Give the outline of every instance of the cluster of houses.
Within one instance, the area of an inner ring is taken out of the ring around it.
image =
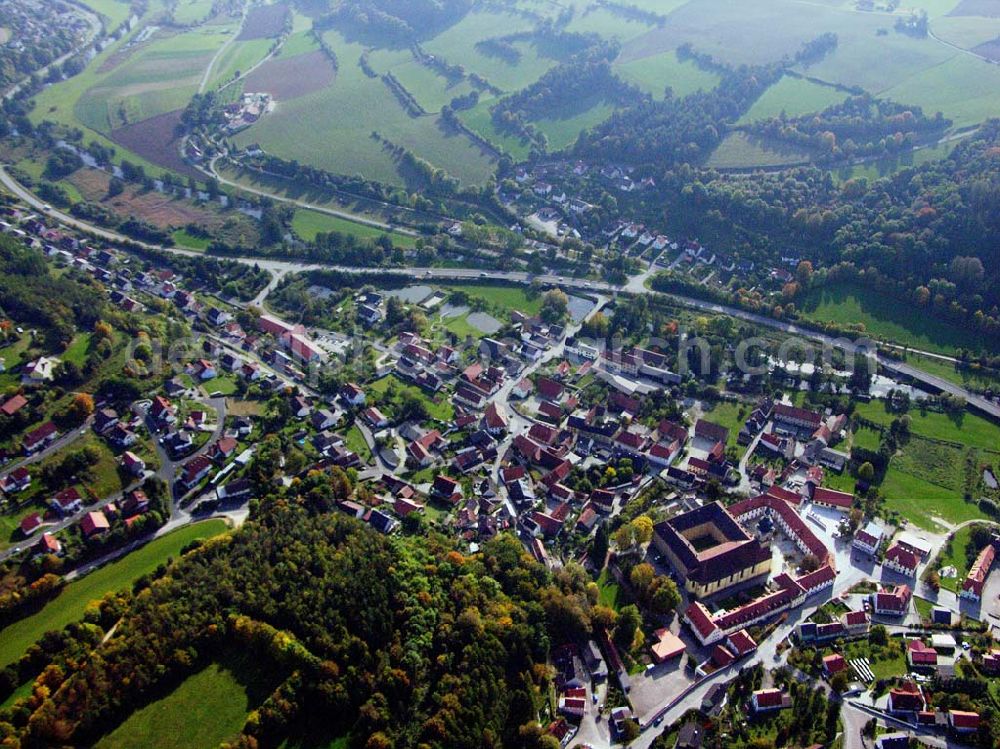
[[[922,688],[915,680],[905,679],[890,689],[885,700],[885,709],[888,714],[907,723],[913,724],[921,729],[946,733],[959,740],[978,732],[981,718],[978,712],[966,710],[952,709],[936,710],[929,702]],[[888,734],[892,739],[882,744],[883,749],[895,749],[905,734]]]
[[[114,522],[120,520],[125,528],[129,528],[149,510],[150,502],[146,494],[139,488],[126,493],[120,501],[106,503],[103,507],[84,513],[76,523],[83,540],[90,540],[103,535],[110,531]],[[70,487],[52,495],[47,503],[49,509],[44,513],[33,512],[23,517],[18,527],[25,538],[30,538],[45,527],[73,517],[84,509],[86,500],[76,487]],[[43,531],[31,549],[34,555],[52,554],[60,557],[64,552],[62,543],[54,534]]]
[[[825,414],[784,403],[776,403],[766,398],[759,401],[739,432],[738,443],[750,446],[757,439],[756,449],[769,458],[780,458],[788,462],[785,470],[790,473],[802,466],[812,467],[817,466],[829,469],[839,473],[843,472],[850,459],[849,454],[833,447],[843,439],[847,420],[846,414]],[[769,477],[762,475],[761,481],[775,481],[773,472]]]

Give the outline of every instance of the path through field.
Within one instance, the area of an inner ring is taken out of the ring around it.
[[[244,4],[240,22],[234,34],[219,48],[206,68],[199,85],[198,92],[200,94],[204,93],[216,64],[228,48],[240,35],[247,17],[249,8],[248,4]]]

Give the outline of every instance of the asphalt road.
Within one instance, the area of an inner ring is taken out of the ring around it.
[[[631,279],[623,288],[601,281],[592,281],[554,274],[533,275],[523,271],[504,271],[455,268],[413,268],[389,269],[377,267],[356,267],[310,262],[301,262],[250,257],[236,257],[231,259],[263,268],[278,276],[291,272],[326,269],[362,275],[397,271],[411,276],[416,280],[445,280],[481,279],[526,284],[536,281],[543,284],[555,284],[578,292],[607,294],[613,297],[620,293],[660,295],[677,304],[702,311],[726,315],[830,346],[837,344],[850,353],[867,352],[866,341],[852,342],[741,309],[689,297],[650,290],[644,284],[652,274],[653,268]],[[118,233],[89,224],[44,203],[10,177],[5,168],[0,165],[0,182],[10,191],[40,212],[66,225],[116,243],[132,243],[146,248],[188,256],[198,256],[197,252],[136,241]],[[1000,405],[947,380],[924,372],[906,363],[879,357],[880,363],[930,389],[962,397],[970,407],[996,419],[1000,419]]]

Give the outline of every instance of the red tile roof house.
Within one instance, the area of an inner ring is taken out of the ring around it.
[[[127,494],[122,504],[123,513],[128,516],[137,515],[146,511],[149,506],[149,500],[146,494],[141,490],[133,490]]]
[[[96,511],[87,513],[80,522],[80,528],[85,538],[90,538],[96,535],[106,532],[110,529],[110,525],[106,516],[100,511]]]
[[[751,702],[754,712],[764,712],[768,711],[786,709],[791,706],[791,698],[779,689],[763,689],[753,692]]]
[[[41,527],[44,523],[40,514],[36,512],[24,517],[20,522],[19,527],[22,534],[26,537],[31,535]]]
[[[224,461],[233,455],[238,448],[238,444],[237,440],[231,437],[222,437],[209,450],[209,457],[216,462],[220,462]]]
[[[839,491],[822,487],[816,487],[813,492],[812,502],[818,505],[844,511],[850,510],[853,505],[854,499],[853,495]]]
[[[154,419],[167,424],[172,423],[176,420],[176,409],[167,398],[158,395],[154,397],[150,412]]]
[[[22,394],[17,394],[5,400],[0,409],[0,413],[6,416],[12,416],[27,404],[27,400]]]
[[[127,451],[122,454],[122,465],[132,476],[140,476],[145,472],[146,466],[145,462],[133,452]]]
[[[202,454],[192,459],[185,464],[181,481],[186,488],[191,489],[201,481],[211,471],[213,464],[210,459]]]
[[[916,555],[909,551],[898,545],[894,545],[886,552],[883,563],[883,566],[888,568],[908,577],[915,577],[919,561]]]
[[[949,710],[948,715],[948,724],[950,729],[956,733],[970,733],[978,731],[980,722],[980,718],[979,714],[975,712],[956,710]]]
[[[973,564],[963,584],[959,596],[978,601],[982,595],[983,588],[995,558],[995,548],[992,542],[984,547]]]
[[[508,415],[504,406],[496,402],[491,402],[486,409],[483,418],[483,425],[487,431],[492,435],[499,435],[507,430],[509,420]]]
[[[728,642],[730,650],[735,654],[738,659],[757,650],[758,645],[754,639],[749,634],[746,629],[742,629],[729,636]]]
[[[79,511],[83,506],[83,498],[75,487],[71,487],[57,493],[49,502],[50,506],[62,515],[68,515]]]
[[[813,430],[817,429],[822,422],[822,418],[821,414],[801,408],[781,403],[774,405],[773,413],[773,417],[776,421],[795,426],[806,428]]]
[[[43,533],[41,537],[34,547],[34,554],[46,554],[61,555],[63,550],[61,542],[50,533]]]
[[[925,644],[921,639],[912,639],[907,644],[907,661],[910,666],[916,668],[936,668],[938,661],[938,655],[934,648]]]
[[[727,441],[729,432],[728,428],[704,419],[699,419],[695,425],[695,436],[700,439],[706,439],[713,443],[721,442],[725,443]]]
[[[393,507],[396,514],[400,517],[406,517],[413,513],[423,513],[425,510],[425,505],[400,497],[397,497],[394,502]]]
[[[845,614],[844,619],[845,626],[850,634],[860,634],[868,631],[869,625],[869,618],[866,611],[850,611]]]
[[[825,674],[830,677],[847,669],[847,663],[843,656],[838,653],[828,655],[823,657],[823,669]]]
[[[563,385],[559,382],[546,377],[539,377],[535,384],[540,396],[547,399],[556,401],[560,399],[563,393],[564,389]]]
[[[429,465],[434,461],[430,451],[440,444],[442,438],[438,430],[432,430],[418,439],[411,442],[407,447],[407,452],[414,462],[421,467],[425,467]]]
[[[59,433],[54,423],[50,421],[43,424],[25,435],[22,441],[22,448],[28,456],[44,448],[59,437]]]
[[[341,387],[340,395],[342,399],[349,404],[356,407],[365,405],[365,393],[359,386],[354,383],[347,383]]]
[[[908,585],[898,585],[891,589],[883,587],[879,592],[873,595],[875,613],[879,615],[896,616],[902,616],[906,614],[909,608],[912,592]]]
[[[31,477],[27,468],[22,466],[15,469],[1,479],[0,480],[0,489],[6,494],[13,494],[27,489],[31,483]]]
[[[362,413],[363,417],[370,426],[377,429],[386,427],[389,423],[389,421],[381,411],[375,407],[369,407]]]
[[[925,709],[926,703],[920,689],[914,682],[905,681],[897,688],[890,689],[887,709],[890,714],[913,715]]]
[[[456,506],[463,498],[463,492],[460,484],[452,478],[439,474],[434,479],[431,490],[431,495],[448,503]]]

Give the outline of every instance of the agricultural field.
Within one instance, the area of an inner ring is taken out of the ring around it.
[[[3,629],[0,639],[0,663],[8,664],[14,661],[46,631],[59,629],[83,617],[86,607],[107,593],[124,588],[140,577],[150,573],[169,558],[176,557],[184,546],[197,539],[207,538],[224,532],[227,526],[223,520],[210,520],[187,526],[148,543],[117,561],[111,563],[66,586],[58,595],[38,612]]]
[[[178,25],[185,26],[195,26],[207,20],[212,14],[212,4],[211,0],[176,0],[172,15],[173,22]]]
[[[123,0],[87,0],[85,4],[100,16],[105,23],[108,30],[114,30],[129,17],[130,11],[130,3]],[[205,0],[188,0],[192,3],[202,2]]]
[[[493,170],[492,158],[466,137],[449,130],[437,116],[411,117],[382,80],[367,77],[357,63],[364,49],[360,44],[348,41],[336,31],[325,32],[324,38],[342,63],[334,85],[285,103],[248,130],[233,138],[239,146],[257,142],[266,150],[282,157],[297,160],[339,173],[358,174],[390,184],[401,185],[407,183],[390,149],[374,137],[375,132],[392,143],[413,151],[466,184],[482,184]]]
[[[176,35],[157,32],[149,43],[143,43],[84,93],[77,102],[74,111],[80,122],[91,129],[107,134],[121,127],[184,108],[198,88],[202,75],[217,51],[235,30],[227,25],[201,27]]]
[[[525,36],[509,40],[511,55],[497,55],[483,42],[534,30],[542,17],[570,34],[593,34],[622,45],[613,69],[621,79],[662,100],[668,87],[675,97],[712,89],[719,75],[677,56],[683,43],[728,65],[772,63],[793,55],[822,32],[836,33],[839,45],[822,60],[793,69],[804,78],[787,76],[766,91],[739,122],[746,123],[780,114],[803,115],[842,101],[848,86],[943,114],[959,129],[972,126],[1000,110],[1000,71],[973,55],[1000,56],[1000,19],[981,3],[946,0],[916,0],[894,14],[857,12],[849,2],[802,3],[795,0],[751,0],[736,4],[723,0],[644,0],[634,7],[655,15],[647,20],[591,0],[571,0],[560,6],[519,1],[508,10],[482,5],[420,41],[420,50],[467,73],[450,79],[417,57],[420,52],[334,27],[322,31],[337,62],[335,66],[320,49],[310,29],[325,5],[295,7],[280,3],[252,7],[241,28],[239,18],[213,15],[210,0],[154,0],[138,29],[97,57],[83,74],[43,92],[37,113],[89,128],[152,164],[189,175],[170,133],[191,95],[204,83],[216,88],[245,77],[226,91],[268,92],[277,108],[233,139],[239,147],[257,143],[270,153],[341,174],[358,174],[394,186],[415,186],[414,175],[400,173],[398,146],[469,185],[483,185],[495,169],[495,154],[445,125],[437,114],[454,99],[476,90],[468,75],[480,75],[501,93],[479,90],[480,104],[457,113],[465,125],[517,161],[528,157],[530,145],[495,129],[488,111],[498,98],[530,85],[574,51],[560,39]],[[809,151],[766,143],[734,131],[725,138],[705,165],[722,169],[780,168],[809,162]],[[533,120],[553,151],[573,145],[581,131],[603,122],[615,109],[597,95]],[[944,149],[926,149],[909,157],[854,166],[837,177],[875,177],[943,155]],[[894,24],[912,8],[927,11],[934,36],[920,38],[895,31]],[[94,0],[95,9],[109,19],[121,18],[126,5],[118,0]],[[165,6],[177,25],[139,38],[143,24],[155,24]],[[413,100],[427,115],[407,113],[402,98]],[[405,92],[397,95],[381,77],[390,74]],[[277,39],[288,34],[272,59],[266,59]],[[359,63],[363,55],[375,77],[366,76]]]
[[[412,93],[418,103],[428,112],[437,113],[455,97],[466,95],[475,89],[467,80],[451,81],[416,60],[409,60],[389,68],[392,73],[408,91]]]
[[[621,78],[637,86],[659,100],[664,98],[665,87],[669,87],[674,96],[682,97],[699,90],[710,90],[718,84],[719,78],[716,73],[704,70],[691,61],[680,59],[676,51],[672,50],[647,57],[626,62],[616,62],[615,69]]]
[[[482,100],[473,108],[458,113],[460,120],[468,127],[486,139],[496,147],[517,160],[526,160],[530,154],[531,146],[529,142],[509,134],[500,132],[495,126],[491,117],[490,109],[497,101],[491,100]]]
[[[273,195],[294,200],[311,206],[330,208],[361,219],[374,219],[383,223],[400,224],[411,222],[434,221],[434,218],[418,211],[406,211],[371,202],[361,198],[348,198],[326,191],[301,185],[276,177],[263,176],[249,171],[219,167],[220,176],[236,185],[254,190],[265,191]],[[360,221],[352,221],[348,218],[342,219],[307,209],[300,209],[306,217],[298,217],[299,227],[306,231],[322,231],[337,230],[351,233],[370,228]],[[407,240],[414,243],[416,238],[393,231],[394,242],[403,246],[407,246]],[[377,234],[384,233],[375,228]]]
[[[957,368],[954,363],[933,357],[916,354],[909,354],[906,359],[909,364],[918,368],[925,372],[942,378],[955,384],[980,388],[994,386],[1000,383],[1000,374],[993,374],[989,370]]]
[[[293,217],[292,229],[299,237],[307,241],[313,241],[318,233],[325,232],[338,232],[351,235],[363,239],[373,239],[388,234],[395,245],[403,247],[411,247],[415,245],[416,237],[396,232],[386,232],[378,228],[307,209],[297,209]]]
[[[969,412],[963,412],[956,414],[947,414],[936,411],[924,410],[915,405],[906,413],[910,418],[910,430],[912,434],[934,440],[945,441],[994,452],[1000,450],[1000,427],[987,419]],[[856,403],[855,413],[862,417],[880,425],[888,426],[900,415],[886,410],[884,401],[874,400],[868,403]]]
[[[900,304],[897,300],[864,287],[843,285],[815,289],[806,294],[799,303],[800,312],[804,318],[820,323],[831,322],[844,326],[862,323],[868,335],[875,338],[935,353],[951,354],[960,347],[978,350],[982,344],[978,337],[963,328],[928,316],[911,305]]]
[[[271,39],[262,38],[234,42],[228,45],[215,61],[209,83],[209,87],[216,88],[229,84],[252,69],[268,55],[274,43]]]
[[[811,158],[811,153],[796,146],[768,141],[739,131],[734,131],[725,137],[707,160],[706,166],[718,169],[750,169],[758,167],[776,167],[806,164]]]
[[[885,498],[885,509],[890,512],[898,512],[900,516],[920,527],[937,532],[943,527],[939,520],[949,524],[956,524],[985,517],[975,503],[965,501],[962,496],[949,489],[891,466],[879,490]]]
[[[514,45],[520,53],[520,59],[514,64],[483,53],[476,47],[477,43],[498,36],[530,30],[534,26],[530,20],[518,15],[495,12],[474,12],[466,15],[463,19],[423,45],[426,51],[442,58],[452,64],[461,64],[469,71],[485,77],[490,83],[507,92],[515,91],[532,83],[558,62],[555,58],[543,55],[537,47],[523,42]]]
[[[230,652],[189,677],[170,693],[133,713],[113,731],[96,743],[96,749],[169,749],[175,747],[216,746],[238,735],[249,713],[265,701],[277,684],[275,679],[269,678],[267,669],[258,668],[250,654]],[[169,725],[170,731],[162,730]]]
[[[847,97],[847,93],[833,87],[823,85],[801,78],[785,75],[776,83],[769,87],[744,116],[740,119],[739,123],[747,123],[779,116],[783,113],[789,117],[794,117],[820,111],[841,102]]]

